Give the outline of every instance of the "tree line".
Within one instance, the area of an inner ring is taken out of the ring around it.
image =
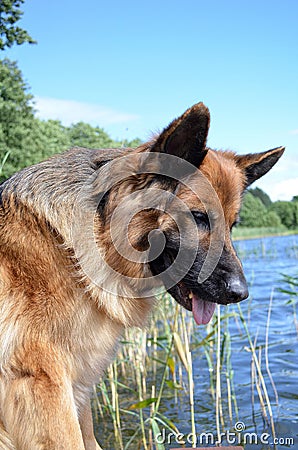
[[[278,201],[272,202],[269,196],[259,188],[248,189],[244,197],[240,215],[240,226],[245,227],[271,227],[278,228],[283,227],[292,230],[298,228],[298,196],[294,196],[291,201]]]

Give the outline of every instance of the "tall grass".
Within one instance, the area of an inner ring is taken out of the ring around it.
[[[193,398],[193,383],[191,354],[189,350],[190,335],[193,326],[185,321],[185,313],[180,313],[179,305],[173,305],[168,298],[163,298],[166,308],[161,308],[155,312],[155,316],[152,322],[145,331],[134,329],[127,331],[116,361],[108,370],[106,376],[98,386],[96,397],[100,403],[97,407],[97,416],[103,425],[103,431],[111,434],[111,422],[113,426],[113,435],[111,435],[111,448],[115,448],[115,441],[119,449],[138,448],[151,449],[162,428],[177,435],[180,429],[167,417],[163,413],[162,403],[164,399],[173,397],[175,402],[175,392],[183,389],[188,392],[190,405],[194,405]],[[193,427],[195,426],[194,413],[192,409],[189,419]],[[157,448],[161,450],[166,447],[162,444],[157,444]],[[185,380],[182,374],[185,370],[189,377]],[[121,393],[121,407],[119,403],[119,389]],[[154,322],[158,324],[157,329],[153,324]],[[126,433],[121,433],[124,428]]]
[[[175,434],[178,439],[173,441],[176,447],[183,447],[186,441],[196,448],[196,440],[188,438],[187,433],[195,434],[206,430],[199,429],[196,423],[197,415],[196,408],[204,408],[196,398],[200,388],[196,383],[193,367],[192,354],[200,356],[203,367],[207,365],[209,374],[209,395],[214,407],[213,416],[215,425],[210,425],[209,430],[217,434],[218,438],[227,430],[231,430],[239,418],[239,411],[234,383],[234,369],[232,363],[232,344],[233,338],[230,334],[230,322],[235,320],[244,344],[243,352],[248,352],[248,362],[251,366],[252,407],[261,410],[263,420],[271,430],[273,437],[275,432],[273,408],[279,400],[270,371],[268,350],[271,304],[272,298],[269,303],[266,337],[265,343],[260,344],[250,335],[249,326],[240,306],[236,309],[217,309],[217,314],[209,326],[197,328],[188,312],[172,301],[168,295],[161,299],[160,306],[153,314],[152,320],[145,331],[136,329],[127,331],[117,358],[97,388],[96,395],[95,412],[96,432],[105,449],[150,449],[164,450],[168,448],[168,442],[160,442],[159,435],[165,430],[166,435]],[[179,411],[183,404],[183,424],[179,424]],[[272,383],[275,395],[271,395]],[[185,422],[188,428],[185,433]]]
[[[293,314],[294,322],[296,327],[297,333],[298,335],[298,326],[297,313],[296,309],[298,301],[298,276],[291,276],[284,274],[281,276],[283,277],[282,282],[287,285],[287,287],[278,289],[279,291],[280,292],[289,296],[288,304],[292,306],[293,310]]]
[[[10,154],[10,151],[7,151],[2,160],[1,162],[0,160],[0,176],[2,175],[4,166]]]

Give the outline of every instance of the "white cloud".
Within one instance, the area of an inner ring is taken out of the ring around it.
[[[265,176],[263,182],[257,182],[256,184],[267,193],[268,193],[272,201],[280,200],[284,200],[288,201],[292,199],[294,195],[298,195],[298,178],[296,177],[290,178],[276,182],[273,180],[270,182],[265,183]]]
[[[47,119],[60,120],[64,125],[69,126],[70,124],[82,121],[89,123],[94,126],[98,125],[98,126],[103,127],[107,125],[119,123],[125,124],[126,123],[138,119],[137,115],[130,114],[117,111],[95,104],[88,103],[71,100],[58,99],[45,97],[35,97],[34,99],[35,105],[34,106],[37,112],[36,115],[41,119]]]

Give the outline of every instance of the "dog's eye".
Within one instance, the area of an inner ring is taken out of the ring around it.
[[[205,213],[201,211],[191,211],[192,214],[196,223],[198,226],[202,226],[205,228],[210,229],[210,221],[208,216],[207,213]]]

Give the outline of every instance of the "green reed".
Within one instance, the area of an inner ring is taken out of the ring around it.
[[[10,154],[10,151],[6,152],[6,153],[3,158],[1,162],[0,160],[0,176],[2,175],[3,169],[6,162]]]
[[[196,404],[194,398],[195,384],[191,351],[206,358],[210,377],[210,395],[214,399],[216,428],[218,436],[238,420],[237,398],[234,385],[234,372],[231,355],[232,351],[229,320],[238,320],[247,339],[249,348],[252,354],[262,392],[261,399],[270,408],[270,402],[266,393],[266,386],[254,345],[249,334],[248,327],[240,308],[239,312],[224,310],[215,316],[212,323],[205,327],[197,328],[189,314],[166,295],[160,303],[160,307],[156,310],[146,330],[133,329],[127,330],[116,360],[110,367],[97,389],[96,401],[94,405],[96,426],[100,424],[100,434],[104,436],[105,448],[129,449],[134,448],[165,450],[167,446],[161,443],[155,443],[163,428],[168,433],[180,434],[179,424],[175,424],[166,411],[165,403],[170,400],[178,412],[181,400],[189,405],[189,430],[194,436],[197,430],[195,416]],[[185,439],[180,437],[181,446],[185,444]],[[192,443],[194,448],[196,443],[195,438]],[[273,416],[270,409],[269,417]]]
[[[105,449],[125,449],[164,450],[168,448],[167,444],[157,442],[157,438],[163,429],[180,437],[175,443],[176,447],[185,447],[187,436],[180,434],[179,413],[180,405],[188,405],[188,431],[194,434],[199,431],[196,420],[199,409],[204,411],[204,406],[196,398],[196,394],[200,394],[200,386],[196,386],[193,365],[194,356],[202,360],[202,365],[208,368],[209,376],[209,394],[214,406],[214,424],[212,429],[218,435],[232,428],[239,418],[239,410],[235,385],[232,353],[235,349],[235,339],[237,339],[237,352],[241,351],[241,360],[251,368],[251,391],[252,423],[260,412],[264,421],[275,436],[275,429],[273,408],[278,406],[278,394],[270,369],[270,359],[269,344],[271,311],[274,294],[273,290],[268,302],[266,330],[262,342],[258,335],[252,336],[250,330],[250,322],[252,302],[247,303],[248,310],[244,314],[240,304],[235,307],[219,308],[211,323],[204,327],[197,327],[191,315],[166,295],[161,300],[145,330],[131,329],[126,332],[116,360],[109,368],[105,376],[97,387],[93,407],[97,435]],[[288,286],[278,290],[289,297],[288,303],[294,310],[294,320],[297,327],[296,305],[298,297],[298,277],[284,276],[282,282]],[[230,334],[230,324],[236,325],[237,336]],[[195,438],[191,446],[196,447]],[[186,412],[183,416],[185,426]]]
[[[291,276],[284,274],[282,274],[282,278],[281,282],[287,286],[285,287],[277,289],[280,293],[288,295],[288,299],[287,304],[292,306],[293,310],[293,313],[294,321],[296,328],[298,334],[298,328],[297,311],[296,311],[298,300],[298,275],[296,276]],[[297,253],[297,246],[295,246],[295,250]]]

